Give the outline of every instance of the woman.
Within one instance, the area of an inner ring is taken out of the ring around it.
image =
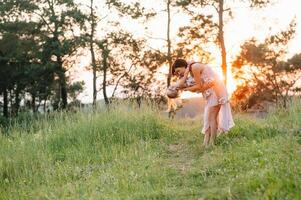
[[[217,135],[218,130],[222,132],[228,131],[234,124],[232,117],[230,105],[228,100],[229,98],[228,93],[225,86],[223,82],[215,72],[207,65],[201,63],[195,62],[187,62],[182,59],[177,59],[172,66],[172,70],[173,74],[180,78],[178,83],[183,86],[187,83],[187,81],[189,74],[193,77],[195,83],[191,86],[184,88],[185,91],[196,92],[202,92],[203,96],[206,100],[206,103],[204,113],[204,126],[202,131],[205,135],[204,140],[204,146],[207,147],[210,145],[214,145],[214,142]]]

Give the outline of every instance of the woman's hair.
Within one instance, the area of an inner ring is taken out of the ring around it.
[[[176,59],[172,66],[172,74],[176,73],[175,72],[175,69],[181,67],[185,67],[186,68],[188,64],[187,63],[184,59]]]

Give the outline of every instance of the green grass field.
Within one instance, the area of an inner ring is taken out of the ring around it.
[[[201,146],[203,137],[200,133],[201,124],[199,120],[186,119],[182,120],[169,120],[158,111],[149,108],[137,109],[124,106],[117,106],[109,111],[99,110],[94,113],[86,111],[74,113],[60,113],[32,118],[26,118],[2,130],[0,134],[0,199],[134,199],[255,199],[301,199],[301,101],[296,99],[287,112],[282,111],[272,112],[264,119],[252,118],[242,114],[235,114],[235,120],[236,126],[227,134],[219,137],[216,146],[206,150]]]

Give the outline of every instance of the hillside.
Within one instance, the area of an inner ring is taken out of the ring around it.
[[[245,115],[235,114],[235,120],[236,126],[227,134],[219,137],[216,146],[206,150],[201,146],[203,137],[199,132],[201,125],[199,120],[191,118],[168,120],[160,111],[147,108],[139,109],[120,105],[107,111],[101,109],[94,113],[87,111],[82,111],[75,113],[57,113],[46,116],[42,115],[35,118],[24,118],[10,127],[1,129],[0,140],[0,199],[186,199],[301,199],[301,121],[301,103],[299,99],[292,104],[288,112],[275,111],[271,113],[264,119],[251,118]]]

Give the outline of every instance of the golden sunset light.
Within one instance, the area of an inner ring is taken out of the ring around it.
[[[264,199],[269,200],[301,200],[301,123],[301,0],[0,0],[0,200],[31,199],[80,200],[84,199],[99,200],[133,200],[164,199],[219,200],[229,199],[248,200]]]

